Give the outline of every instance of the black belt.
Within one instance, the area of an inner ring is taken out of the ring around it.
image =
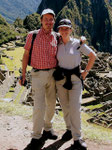
[[[43,71],[48,71],[52,69],[55,69],[53,68],[40,69],[33,68],[34,72]]]

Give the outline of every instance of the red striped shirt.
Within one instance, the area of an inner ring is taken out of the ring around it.
[[[53,31],[47,34],[45,32],[43,28],[41,28],[38,32],[34,42],[33,45],[31,60],[31,65],[33,68],[42,69],[52,68],[56,67],[57,62],[56,58],[57,48],[57,41],[55,33]],[[25,47],[24,45],[25,50],[26,50],[30,51],[31,46],[32,36],[34,31],[33,31],[29,33],[27,37]]]

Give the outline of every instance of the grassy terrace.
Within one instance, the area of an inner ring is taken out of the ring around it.
[[[7,68],[11,71],[15,70],[15,76],[19,76],[19,68],[21,67],[22,63],[21,61],[23,56],[24,51],[23,47],[20,47],[16,48],[14,49],[16,50],[10,51],[5,50],[4,53],[8,56],[13,58],[13,60],[10,59],[5,57],[2,57],[2,62],[6,64]],[[28,69],[31,69],[29,66]]]
[[[11,58],[3,57],[2,57],[1,61],[7,66],[8,70],[13,71],[14,69],[15,75],[16,77],[20,76],[19,70],[22,65],[22,61],[21,61],[23,56],[24,50],[24,48],[22,47],[17,47],[19,48],[15,48],[15,50],[10,51],[4,50],[4,53]],[[22,86],[15,100],[14,99],[14,103],[18,103],[20,99],[21,95],[24,90],[24,86],[23,88]],[[6,94],[4,98],[11,98],[14,93],[14,89],[10,88],[8,93]],[[4,65],[0,65],[1,68],[4,69],[5,69]],[[32,67],[28,67],[28,70],[32,69],[30,68]],[[12,58],[14,59],[9,59]]]

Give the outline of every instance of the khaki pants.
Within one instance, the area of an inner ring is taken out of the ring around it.
[[[52,129],[52,121],[54,114],[55,111],[56,97],[55,82],[52,76],[54,69],[52,69],[48,71],[42,71],[34,72],[33,69],[31,73],[32,77],[32,93],[34,101],[33,114],[33,130],[32,137],[38,139],[42,136],[42,131],[43,127],[46,131],[48,131]]]
[[[58,95],[60,102],[63,112],[64,118],[66,124],[66,128],[72,131],[72,136],[74,140],[77,140],[81,138],[81,107],[82,91],[82,85],[81,81],[77,76],[73,75],[71,77],[72,83],[73,85],[72,90],[66,90],[63,86],[64,82],[65,84],[65,79],[61,80],[56,82],[57,90]]]

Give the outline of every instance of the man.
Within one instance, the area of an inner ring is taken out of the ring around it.
[[[33,128],[32,139],[30,143],[27,147],[26,149],[29,150],[35,150],[40,149],[43,140],[41,139],[57,139],[57,135],[55,135],[52,129],[52,119],[55,111],[56,97],[55,87],[55,83],[54,79],[52,75],[56,66],[57,62],[56,58],[57,48],[57,42],[56,37],[53,31],[52,31],[54,23],[55,23],[55,13],[50,9],[44,9],[41,15],[41,21],[42,27],[36,32],[38,32],[34,41],[33,46],[31,59],[32,73],[31,71],[32,79],[32,95],[34,100],[33,115]],[[25,51],[23,56],[22,69],[22,79],[19,84],[24,84],[27,65],[28,63],[29,53],[31,46],[32,36],[35,31],[33,31],[28,34],[25,46],[24,45]],[[42,133],[43,127],[44,128],[43,135]]]

